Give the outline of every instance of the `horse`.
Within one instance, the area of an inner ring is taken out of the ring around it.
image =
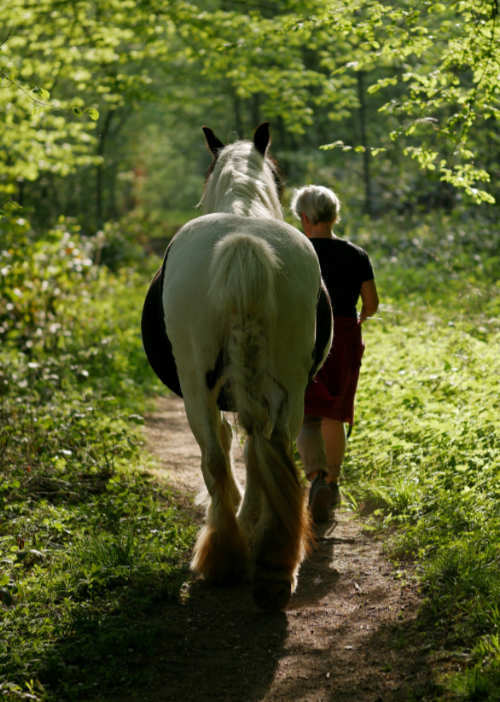
[[[171,239],[162,265],[149,287],[142,314],[142,340],[150,364],[167,387],[183,397],[188,422],[201,451],[201,468],[209,499],[206,520],[197,537],[190,568],[195,574],[217,585],[252,580],[255,603],[262,609],[279,610],[286,606],[296,586],[299,567],[307,551],[311,533],[308,511],[292,448],[303,419],[304,390],[325,359],[332,341],[332,320],[330,304],[314,249],[305,236],[285,222],[280,201],[278,169],[268,152],[270,141],[269,123],[257,127],[252,140],[240,140],[225,146],[208,127],[203,127],[206,143],[213,157],[200,203],[203,214],[187,222]],[[245,451],[246,479],[244,495],[234,476],[231,455],[232,429],[225,412],[232,412],[246,436]]]

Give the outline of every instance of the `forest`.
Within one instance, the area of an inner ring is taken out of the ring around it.
[[[170,238],[197,210],[209,162],[201,127],[208,124],[225,141],[250,137],[259,122],[271,122],[272,150],[285,182],[283,205],[286,218],[293,224],[289,203],[294,187],[316,182],[335,189],[343,205],[337,234],[365,248],[373,261],[381,303],[377,317],[366,324],[366,349],[357,401],[359,408],[345,466],[345,501],[384,542],[396,568],[413,568],[425,599],[420,617],[431,646],[444,640],[450,666],[441,669],[437,657],[431,700],[495,700],[500,692],[500,473],[498,457],[499,353],[499,57],[497,0],[176,0],[9,0],[0,4],[0,699],[48,702],[82,699],[94,702],[143,679],[136,655],[155,646],[155,627],[146,630],[142,618],[161,600],[178,597],[196,530],[186,511],[173,498],[167,482],[151,476],[154,461],[144,446],[144,418],[162,389],[150,370],[141,345],[140,316],[145,293]],[[116,645],[124,652],[130,679],[123,682]]]

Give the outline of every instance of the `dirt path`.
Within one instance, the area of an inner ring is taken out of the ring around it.
[[[430,667],[425,659],[425,632],[419,632],[415,618],[418,602],[415,587],[399,578],[383,555],[381,544],[364,533],[361,525],[350,512],[340,510],[336,523],[317,535],[317,546],[302,568],[298,589],[285,612],[271,615],[259,611],[253,603],[249,588],[212,588],[188,578],[184,586],[186,597],[181,602],[167,606],[162,614],[168,619],[168,636],[151,663],[151,689],[140,697],[143,702],[167,700],[225,700],[248,702],[279,700],[322,702],[379,702],[433,699]],[[150,449],[158,456],[162,471],[180,498],[192,505],[192,498],[202,486],[198,448],[187,426],[182,403],[177,397],[159,400],[157,412],[147,420],[147,438]]]

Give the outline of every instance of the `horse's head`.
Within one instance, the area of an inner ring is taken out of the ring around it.
[[[263,122],[255,131],[253,141],[255,147],[264,158],[270,143],[270,127],[269,122]],[[203,126],[202,128],[205,135],[207,145],[215,160],[219,153],[225,146],[225,145],[214,133],[209,127]]]
[[[252,141],[240,141],[226,146],[209,127],[202,126],[207,146],[213,157],[207,176],[205,191],[201,203],[206,211],[229,211],[240,214],[283,218],[280,203],[282,188],[281,180],[276,162],[269,156],[268,152],[271,140],[269,122],[263,122],[255,131]],[[225,197],[220,198],[221,188],[217,188],[217,197],[211,197],[208,192],[212,190],[213,181],[223,179],[222,192]]]

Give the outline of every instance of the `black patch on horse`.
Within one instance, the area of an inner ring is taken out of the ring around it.
[[[162,297],[165,269],[167,258],[171,243],[167,248],[162,266],[153,278],[147,293],[142,312],[141,327],[143,344],[146,355],[153,370],[162,382],[173,392],[182,397],[181,389],[171,343],[167,335],[164,316]]]
[[[206,383],[209,390],[212,390],[223,373],[226,364],[224,351],[222,349],[218,355],[214,368],[206,373]],[[220,410],[225,411],[235,411],[235,408],[230,391],[229,383],[227,381],[222,387],[217,398],[217,404]]]

